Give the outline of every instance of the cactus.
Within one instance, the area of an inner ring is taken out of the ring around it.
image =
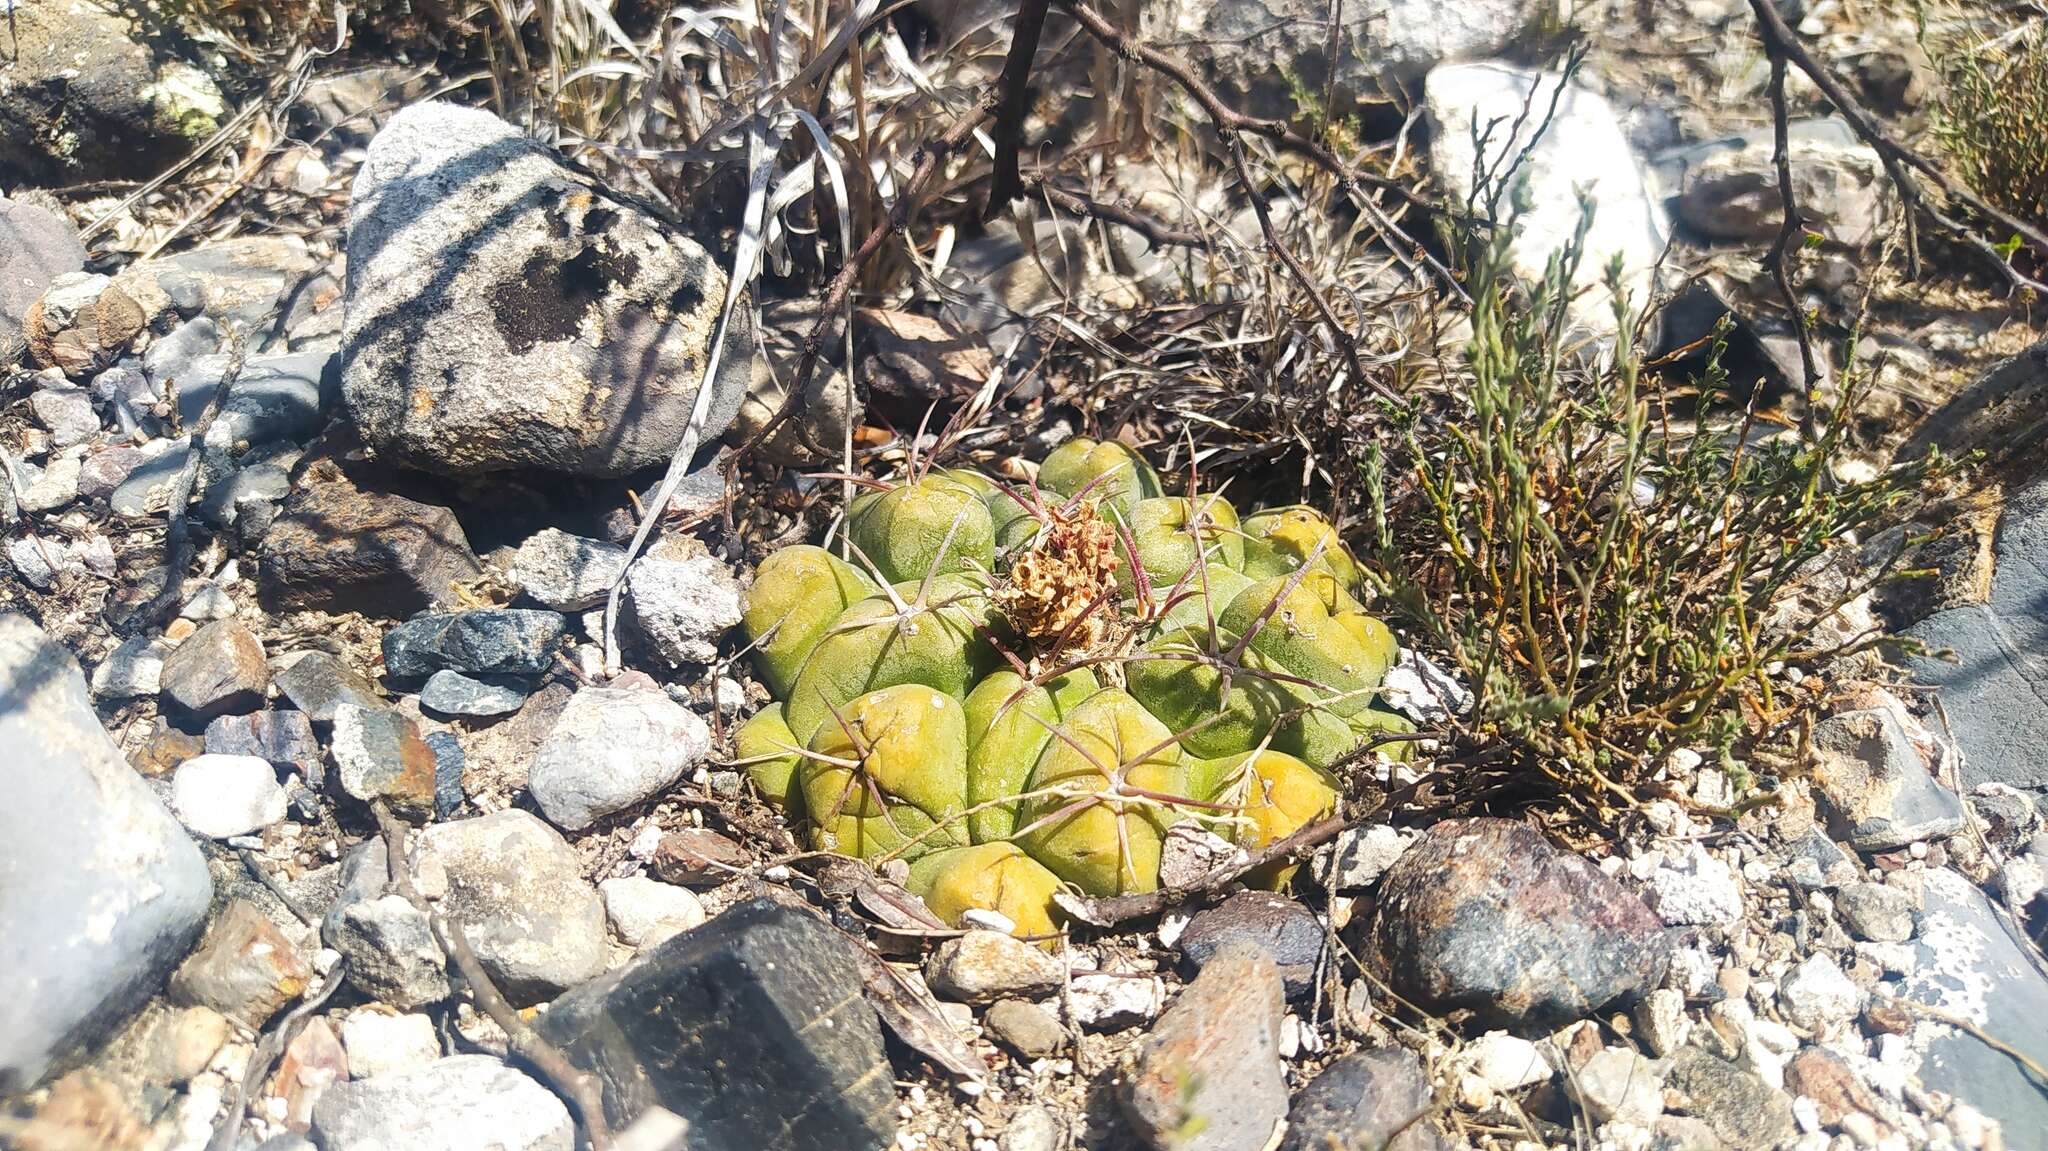
[[[735,746],[755,789],[806,828],[814,848],[911,865],[907,887],[950,924],[974,908],[1002,914],[1026,937],[1056,933],[1060,887],[1097,897],[1156,890],[1168,830],[1188,819],[1254,851],[1336,810],[1340,792],[1332,772],[1385,732],[1411,730],[1405,719],[1374,707],[1377,688],[1398,653],[1395,635],[1368,611],[1369,576],[1321,514],[1304,506],[1240,513],[1214,491],[1168,496],[1151,466],[1124,445],[1074,439],[1044,460],[1035,487],[1009,487],[971,470],[929,468],[853,501],[841,549],[791,546],[761,564],[743,614],[761,677],[778,700],[740,727]],[[1249,880],[1284,887],[1294,868],[1269,867]]]

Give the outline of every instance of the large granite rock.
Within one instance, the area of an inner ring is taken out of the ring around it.
[[[152,178],[216,130],[227,107],[211,78],[185,63],[153,56],[126,18],[114,14],[113,7],[58,0],[12,2],[3,22],[8,48],[0,57],[0,169],[11,183],[53,186],[105,178]]]
[[[1519,214],[1510,259],[1516,274],[1533,283],[1581,226],[1579,188],[1588,191],[1595,210],[1573,286],[1578,292],[1568,313],[1580,336],[1605,339],[1614,335],[1613,297],[1605,285],[1610,260],[1621,259],[1623,289],[1636,315],[1648,304],[1670,227],[1615,109],[1603,96],[1554,72],[1538,73],[1491,61],[1437,67],[1424,80],[1424,103],[1431,132],[1429,154],[1433,172],[1458,204],[1474,194],[1475,161],[1481,151],[1473,127],[1485,134],[1484,163],[1509,183],[1527,180],[1527,209]],[[1544,127],[1543,114],[1555,100],[1556,113]],[[1503,212],[1514,197],[1502,197]]]
[[[1932,656],[1911,659],[1907,665],[1915,682],[1939,685],[1952,729],[1964,755],[1961,774],[1965,789],[1993,781],[2037,791],[2048,788],[2048,612],[2042,609],[2048,602],[2048,477],[2009,493],[1997,528],[1988,602],[1952,606],[1912,625],[1905,634],[1936,650],[1953,650],[1956,662]]]
[[[2044,339],[1998,366],[1949,400],[1920,426],[1898,455],[1900,459],[1915,459],[1936,448],[1953,457],[1980,450],[1991,467],[2038,474],[2043,462],[2038,446],[2048,434],[2048,339]]]
[[[0,367],[16,361],[25,349],[22,331],[27,311],[57,276],[82,271],[87,253],[70,223],[39,206],[0,197]]]
[[[205,862],[187,834],[116,749],[92,710],[83,676],[72,657],[21,615],[0,616],[0,840],[0,1031],[0,1096],[39,1081],[50,1066],[110,1031],[153,993],[194,940],[204,923],[213,890]]]
[[[668,460],[690,420],[728,281],[704,249],[568,166],[549,150],[486,112],[431,101],[404,109],[374,139],[351,197],[343,396],[366,441],[390,459],[445,475],[536,468],[614,477]],[[706,441],[730,424],[746,392],[755,340],[747,308],[734,315],[704,430]]]
[[[1643,900],[1581,856],[1555,847],[1529,825],[1500,818],[1447,819],[1429,829],[1385,874],[1371,940],[1397,992],[1416,1003],[1444,1010],[1469,1007],[1485,1020],[1511,1024],[1575,1019],[1657,987],[1667,970],[1672,934]]]
[[[851,942],[808,913],[759,900],[734,907],[699,928],[669,938],[629,966],[558,999],[539,1024],[544,1033],[602,1081],[606,1114],[617,1128],[652,1106],[663,1106],[689,1121],[691,1151],[877,1151],[892,1144],[895,1132],[895,1097],[877,1018],[866,1002]]]

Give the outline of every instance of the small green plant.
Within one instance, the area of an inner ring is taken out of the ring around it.
[[[1987,200],[2025,219],[2048,224],[2048,137],[2041,129],[2048,120],[2048,22],[2037,20],[1995,35],[1983,36],[1935,50],[1944,79],[1944,93],[1937,107],[1936,131],[1964,180]]]
[[[1170,829],[1191,820],[1250,850],[1283,837],[1334,810],[1339,790],[1331,769],[1407,723],[1371,705],[1395,653],[1394,635],[1357,600],[1364,571],[1325,519],[1309,508],[1278,508],[1243,517],[1217,492],[1166,495],[1159,474],[1122,444],[1075,439],[1045,459],[1035,488],[1017,490],[970,471],[919,468],[852,501],[841,541],[846,556],[812,545],[789,547],[762,564],[744,610],[758,671],[777,699],[740,729],[736,746],[760,793],[806,825],[813,848],[910,864],[910,887],[951,923],[974,908],[1002,913],[1027,937],[1056,931],[1054,892],[1064,886],[1095,897],[1155,890]],[[1278,887],[1291,870],[1270,868],[1252,878]]]

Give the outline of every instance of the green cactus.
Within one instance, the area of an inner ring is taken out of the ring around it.
[[[1074,439],[1043,461],[1038,490],[1008,487],[973,471],[936,469],[853,501],[840,556],[807,545],[784,549],[760,566],[744,615],[760,675],[778,701],[740,727],[735,748],[758,792],[807,827],[814,848],[910,865],[909,889],[949,924],[974,908],[998,912],[1031,938],[1056,933],[1061,917],[1052,895],[1063,886],[1096,897],[1155,890],[1168,829],[1189,818],[1253,850],[1334,812],[1340,794],[1331,770],[1408,721],[1375,706],[1375,694],[1399,647],[1391,630],[1366,610],[1367,574],[1321,514],[1301,507],[1240,513],[1216,493],[1164,496],[1158,474],[1127,446]],[[1281,867],[1248,878],[1281,887],[1293,870]]]

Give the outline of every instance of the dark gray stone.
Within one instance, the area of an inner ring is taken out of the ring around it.
[[[526,684],[501,677],[489,681],[477,679],[449,668],[433,673],[419,693],[420,704],[423,709],[443,715],[489,717],[509,714],[518,710],[530,693]]]
[[[323,399],[332,397],[338,385],[338,360],[332,353],[299,353],[248,358],[230,387],[215,423],[208,433],[208,442],[224,445],[304,439],[318,430],[322,422]],[[180,386],[179,402],[183,420],[194,421],[217,389],[220,377],[230,364],[226,356],[204,358]]]
[[[1925,905],[1915,949],[1919,964],[1904,980],[1904,996],[1962,1015],[1993,1037],[2022,1052],[2038,1064],[2048,1065],[2048,982],[2033,961],[2029,944],[2009,928],[1981,890],[1950,870],[1932,868],[1924,874]],[[2048,1151],[2048,1091],[2011,1057],[1991,1048],[1977,1038],[1932,1020],[1920,1019],[1909,1039],[1924,1052],[1919,1077],[1927,1088],[1951,1093],[2004,1124],[2005,1145],[2013,1151]]]
[[[1770,1148],[1787,1143],[1797,1133],[1791,1098],[1782,1091],[1770,1086],[1753,1072],[1697,1046],[1687,1046],[1673,1059],[1665,1083],[1690,1097],[1689,1111],[1706,1121],[1723,1140],[1738,1148]]]
[[[92,709],[83,675],[70,655],[21,615],[0,616],[0,782],[0,843],[5,843],[5,882],[0,882],[0,1094],[13,1094],[39,1081],[50,1067],[107,1034],[148,998],[186,951],[204,924],[213,889],[203,858],[184,830],[113,745]]]
[[[266,710],[244,715],[219,716],[209,723],[205,733],[205,750],[210,754],[255,756],[310,777],[320,767],[321,749],[310,719],[305,713],[294,710]]]
[[[1842,887],[1834,896],[1835,905],[1848,929],[1859,939],[1882,942],[1904,942],[1913,936],[1915,929],[1915,907],[1913,898],[1900,889],[1878,883],[1860,882]]]
[[[70,224],[60,216],[41,207],[0,197],[0,367],[15,362],[25,349],[22,330],[26,312],[56,276],[82,271],[87,253]]]
[[[1913,625],[1904,634],[1937,650],[1952,649],[1958,662],[1930,657],[1910,659],[1908,666],[1914,681],[1938,686],[1956,738],[1965,756],[1961,774],[1965,788],[1996,781],[2035,791],[2048,790],[2048,479],[2039,480],[2008,495],[1996,534],[1989,603],[1951,607]],[[2047,377],[2048,342],[2028,354]]]
[[[440,670],[454,670],[473,675],[536,675],[548,670],[567,626],[565,618],[557,612],[529,609],[481,609],[472,611],[429,613],[417,616],[387,631],[382,642],[386,675],[397,680],[421,680]]]
[[[1916,459],[1936,447],[1951,458],[1981,450],[1990,466],[2022,472],[2040,465],[2038,446],[2048,434],[2048,339],[2044,339],[1997,367],[1954,396],[1923,423],[1897,455],[1900,460]]]
[[[1451,1146],[1429,1118],[1435,1102],[1429,1078],[1416,1055],[1403,1047],[1354,1052],[1331,1063],[1296,1095],[1288,1115],[1289,1130],[1280,1151],[1326,1151],[1335,1148],[1381,1151],[1434,1151]]]
[[[282,658],[274,675],[275,683],[293,705],[316,723],[331,723],[340,704],[346,703],[370,710],[384,706],[384,700],[372,682],[345,664],[340,657],[324,651],[313,650],[300,654],[288,664]]]
[[[213,356],[220,349],[221,333],[213,318],[200,316],[180,324],[152,343],[141,355],[141,369],[156,396],[174,395],[178,396],[180,417],[188,423],[197,419],[211,391],[210,385],[203,394],[189,379],[197,373],[202,358]],[[209,380],[218,380],[218,371],[209,374]],[[188,405],[186,398],[188,392],[196,399]]]
[[[423,741],[433,754],[435,762],[435,816],[446,821],[457,814],[467,798],[462,785],[465,763],[465,757],[459,740],[451,731],[437,730],[423,735]]]
[[[1269,953],[1282,976],[1289,998],[1306,994],[1312,987],[1324,940],[1324,927],[1309,910],[1296,901],[1271,892],[1245,891],[1233,894],[1219,904],[1196,914],[1187,924],[1176,943],[1185,962],[1197,972],[1226,944],[1234,940],[1250,941]]]
[[[878,1151],[893,1142],[895,1098],[878,1022],[864,995],[852,942],[808,913],[757,900],[730,909],[699,928],[674,936],[627,967],[557,1000],[540,1022],[540,1029],[603,1082],[606,1112],[616,1128],[650,1106],[664,1106],[689,1121],[692,1151]]]
[[[127,474],[108,496],[109,507],[118,515],[132,519],[146,518],[163,515],[167,510],[176,484],[192,451],[189,440],[155,441],[163,447],[157,448]]]
[[[1470,1008],[1486,1021],[1510,1024],[1578,1019],[1616,1001],[1627,1001],[1660,984],[1668,965],[1673,935],[1640,898],[1579,855],[1559,849],[1527,824],[1499,818],[1452,819],[1434,825],[1390,867],[1383,880],[1371,944],[1397,992],[1420,1004],[1441,1009]]]
[[[383,470],[357,466],[324,456],[305,463],[294,477],[294,491],[263,539],[261,585],[266,603],[276,608],[361,612],[381,619],[460,602],[455,587],[483,573],[452,510],[403,495],[399,480]]]

